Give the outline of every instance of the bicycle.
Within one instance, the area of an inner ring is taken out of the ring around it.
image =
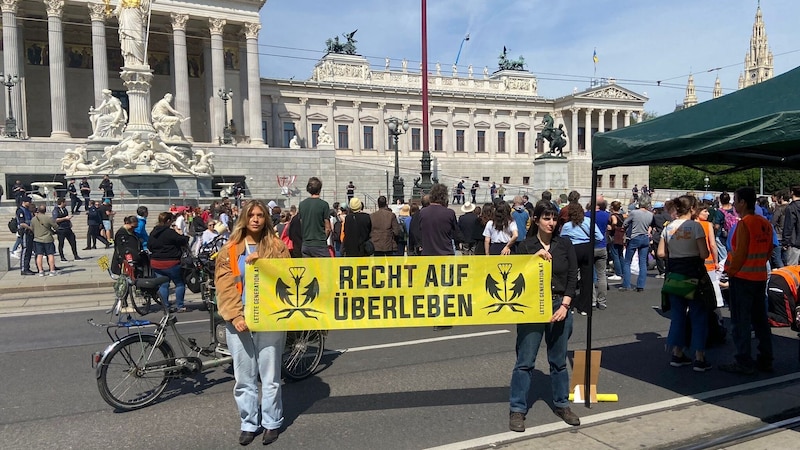
[[[128,288],[126,296],[117,295],[111,314],[121,317],[115,322],[100,325],[89,318],[89,324],[104,328],[112,343],[103,350],[92,354],[92,365],[96,370],[97,385],[103,400],[111,406],[124,411],[142,408],[155,402],[164,391],[171,379],[190,376],[209,369],[232,363],[233,359],[227,347],[224,321],[217,312],[212,276],[204,281],[207,294],[203,298],[209,312],[211,342],[205,346],[200,346],[194,338],[183,336],[177,328],[177,318],[165,305],[158,293],[158,287],[169,279],[165,277],[131,279],[128,275],[120,277]],[[282,357],[282,371],[285,377],[294,380],[301,380],[313,374],[319,363],[324,350],[325,332],[317,330],[287,332],[286,344]],[[138,291],[142,298],[162,305],[163,315],[158,322],[133,318],[123,310],[128,294],[134,290]],[[177,352],[167,340],[168,329],[178,342]],[[151,326],[155,327],[153,332],[144,331]]]

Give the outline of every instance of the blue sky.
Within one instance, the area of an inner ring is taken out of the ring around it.
[[[693,72],[699,101],[709,100],[716,76],[720,77],[724,93],[735,91],[748,49],[758,0],[647,1],[637,0],[567,0],[555,1],[525,0],[428,0],[428,57],[431,70],[437,61],[441,62],[443,72],[449,72],[465,34],[470,34],[459,59],[459,73],[463,76],[469,63],[479,75],[486,64],[492,72],[497,69],[497,57],[505,45],[513,59],[524,55],[529,70],[539,77],[539,95],[553,99],[587,87],[595,69],[591,56],[595,48],[598,56],[597,77],[615,77],[619,84],[650,97],[645,109],[663,115],[672,111],[676,103],[682,103],[688,74]],[[310,77],[315,62],[324,55],[325,39],[358,29],[356,36],[358,53],[368,57],[373,67],[383,69],[385,57],[389,57],[394,68],[399,69],[402,58],[410,60],[409,68],[417,68],[421,59],[420,30],[420,1],[354,0],[331,1],[313,0],[268,0],[261,13],[263,27],[259,37],[262,77],[305,79]],[[764,0],[761,5],[770,47],[774,55],[775,74],[780,74],[800,65],[800,40],[796,38],[800,14],[800,2],[796,0]]]

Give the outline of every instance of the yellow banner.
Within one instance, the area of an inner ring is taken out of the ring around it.
[[[550,281],[552,264],[540,258],[528,255],[508,256],[363,257],[353,258],[260,259],[254,264],[247,266],[245,274],[245,314],[248,327],[254,331],[379,328],[457,325],[477,325],[548,322],[552,314]]]

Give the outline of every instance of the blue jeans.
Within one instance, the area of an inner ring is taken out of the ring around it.
[[[785,265],[783,261],[783,253],[781,245],[776,245],[773,250],[772,256],[770,260],[771,265],[772,269],[778,269],[784,267]]]
[[[621,277],[623,273],[623,260],[624,246],[615,244],[612,243],[609,247],[610,252],[613,264],[614,274]]]
[[[766,299],[766,281],[753,281],[730,277],[730,309],[732,328],[732,335],[736,351],[735,360],[741,365],[752,367],[754,363],[751,350],[751,327],[758,341],[759,361],[771,362],[773,358],[773,351],[771,337],[771,330],[768,323],[765,305]]]
[[[235,379],[234,398],[240,415],[242,431],[255,432],[261,427],[268,430],[280,429],[283,422],[283,411],[281,391],[281,357],[285,344],[286,332],[237,332],[232,323],[226,323],[226,335],[228,348],[232,352]],[[259,375],[261,380],[261,405],[259,409],[259,392],[258,383]]]
[[[176,306],[178,308],[184,307],[185,284],[180,264],[179,264],[167,269],[153,269],[153,273],[157,276],[166,276],[175,284]],[[166,306],[169,307],[169,286],[170,282],[169,281],[162,284],[159,288],[159,293]]]
[[[696,351],[705,351],[705,347],[708,333],[708,316],[709,312],[702,306],[701,302],[693,300],[688,300],[680,296],[669,294],[671,321],[667,339],[668,346],[683,348],[687,347],[686,338],[686,327],[687,315],[686,311],[688,306],[688,317],[691,324],[691,342],[689,343],[692,349]]]
[[[650,239],[648,235],[639,235],[629,240],[626,248],[623,269],[623,277],[622,288],[631,288],[631,265],[635,253],[638,252],[639,264],[639,272],[637,280],[637,288],[644,289],[647,276],[647,261],[649,250],[649,241]]]
[[[573,328],[573,321],[572,314],[568,313],[565,321],[550,323],[517,324],[516,352],[517,358],[512,374],[510,386],[510,411],[526,414],[529,409],[528,400],[536,358],[543,336],[546,342],[553,400],[555,406],[560,408],[569,407],[569,376],[567,368],[567,344]],[[561,296],[555,296],[553,304],[554,309],[561,305]]]

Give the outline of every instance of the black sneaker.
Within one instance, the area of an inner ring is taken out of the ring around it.
[[[743,365],[737,362],[732,362],[734,363],[721,365],[719,367],[720,370],[725,372],[738,374],[745,375],[752,375],[756,374],[756,369],[757,368]]]
[[[263,435],[262,442],[263,445],[267,445],[272,443],[276,441],[278,439],[279,435],[279,431],[278,429],[275,429],[271,430],[266,430]]]
[[[695,360],[693,363],[693,370],[696,372],[704,372],[710,370],[712,368],[711,364],[704,360],[703,361],[699,360]]]
[[[525,418],[525,414],[518,412],[511,412],[509,420],[509,430],[517,432],[525,432],[525,423],[524,425]]]
[[[670,365],[673,367],[681,367],[683,366],[692,365],[692,360],[685,355],[677,356],[673,355],[671,358]]]
[[[556,415],[560,417],[566,423],[573,426],[580,426],[580,419],[569,407],[561,408],[556,407],[554,411]]]
[[[597,305],[597,309],[599,310],[603,310],[607,309],[607,305],[604,301],[603,303],[598,303]]]
[[[239,444],[243,446],[250,445],[248,444],[252,443],[255,438],[260,434],[259,431],[253,432],[246,431],[242,431],[239,438]]]

